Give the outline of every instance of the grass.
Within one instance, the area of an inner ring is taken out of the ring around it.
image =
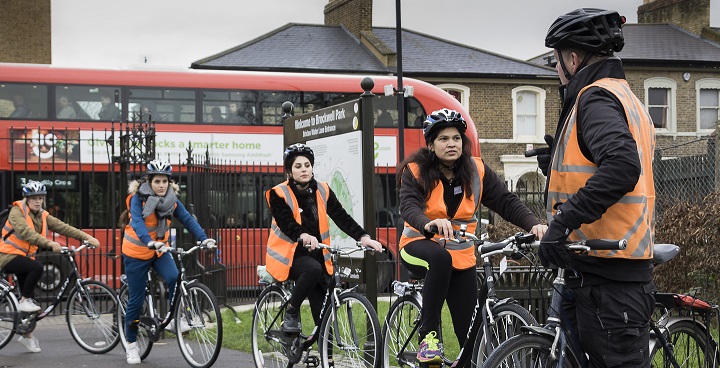
[[[251,337],[252,335],[252,309],[237,312],[241,323],[235,323],[235,317],[232,312],[227,309],[223,309],[223,347],[226,348],[245,352],[252,353]],[[452,320],[449,311],[445,305],[442,311],[443,330],[445,353],[447,357],[456,357],[459,353],[459,346],[452,327]],[[311,332],[314,326],[309,306],[306,304],[301,307],[301,319],[303,327],[303,333],[308,334]],[[390,303],[386,301],[378,301],[378,311],[381,328],[385,317],[388,312]]]

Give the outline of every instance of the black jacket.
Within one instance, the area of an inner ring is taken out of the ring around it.
[[[640,160],[635,141],[629,128],[623,105],[611,92],[597,87],[592,87],[584,92],[579,100],[577,116],[577,127],[581,152],[589,160],[597,165],[598,169],[580,190],[562,205],[562,213],[555,216],[555,220],[559,221],[571,229],[577,229],[583,224],[591,223],[599,219],[614,204],[627,193],[633,190],[639,178],[641,170]],[[617,281],[651,281],[651,261],[612,259],[582,256],[574,258],[574,269],[586,275],[585,284],[602,282],[606,279]],[[586,66],[576,74],[566,87],[560,87],[563,106],[554,141],[558,142],[565,121],[575,103],[580,90],[598,80],[605,78],[626,79],[620,59],[609,58]],[[589,279],[596,276],[600,277],[594,281]],[[627,272],[631,268],[636,272]],[[548,184],[551,174],[548,173]]]

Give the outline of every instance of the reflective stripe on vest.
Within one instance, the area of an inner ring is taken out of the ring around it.
[[[281,281],[287,280],[292,263],[294,254],[297,244],[297,239],[291,239],[281,231],[273,217],[267,245],[266,262],[266,269],[276,280]],[[329,197],[330,189],[327,183],[317,181],[316,202],[318,209],[318,220],[321,237],[320,242],[326,245],[330,246],[330,238],[329,223],[327,213],[327,202]],[[274,191],[279,197],[283,198],[293,213],[293,217],[298,224],[302,223],[299,204],[287,181],[277,185],[266,192],[266,201],[270,207],[270,191]],[[331,259],[331,255],[328,250],[323,249],[323,257],[326,270],[329,274],[333,274],[333,268]]]
[[[584,91],[593,86],[602,88],[614,94],[623,106],[630,131],[635,141],[641,165],[641,173],[635,188],[610,207],[600,219],[590,224],[584,224],[570,235],[569,240],[604,239],[628,239],[627,249],[620,251],[592,251],[589,255],[606,258],[651,259],[653,255],[653,247],[655,194],[652,164],[655,147],[655,135],[653,123],[642,104],[633,93],[625,80],[605,78],[583,88],[578,95],[574,106],[564,125],[552,160],[546,211],[549,221],[555,213],[554,205],[559,202],[565,202],[581,189],[587,181],[597,170],[597,166],[585,158],[580,149],[577,131],[577,113],[579,97]]]
[[[6,239],[0,243],[0,253],[20,255],[29,257],[34,259],[37,252],[38,247],[18,237],[13,227],[8,218],[2,230],[2,237]],[[35,227],[33,220],[30,214],[30,209],[24,201],[17,201],[12,204],[20,209],[25,217],[26,224],[34,231]],[[46,210],[41,210],[42,222],[40,235],[46,238],[48,233],[47,220],[49,214]]]
[[[473,157],[476,167],[471,181],[472,194],[469,199],[464,193],[458,209],[450,220],[454,229],[459,229],[461,224],[467,224],[467,232],[474,234],[477,226],[477,219],[476,214],[481,202],[482,190],[482,182],[484,178],[484,165],[482,159]],[[443,244],[452,257],[453,268],[462,270],[476,266],[476,260],[473,241],[460,243],[448,241]],[[426,203],[425,214],[429,219],[448,218],[447,207],[444,201],[444,185],[438,180]],[[399,245],[400,249],[412,241],[426,239],[425,235],[405,222]],[[416,163],[409,163],[408,167],[418,181],[420,177],[419,167]],[[438,241],[441,237],[437,234],[432,240]]]
[[[161,253],[147,247],[147,244],[143,243],[129,222],[124,229],[124,234],[122,244],[122,253],[127,256],[142,260],[149,260],[156,254],[161,257]],[[145,225],[151,238],[156,241],[163,242],[167,242],[169,237],[171,220],[167,220],[167,231],[162,239],[157,238],[157,234],[158,218],[154,211],[144,219]],[[130,208],[131,199],[136,194],[131,194],[126,199],[126,204],[131,221]],[[175,208],[177,207],[177,203],[175,203]]]

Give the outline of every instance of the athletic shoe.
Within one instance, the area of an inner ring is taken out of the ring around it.
[[[192,329],[184,317],[181,317],[180,320],[181,329],[181,333],[185,333],[191,330]],[[175,329],[175,320],[171,319],[167,327],[166,326],[166,330],[172,333],[177,335],[177,333]]]
[[[424,338],[419,346],[419,350],[417,354],[417,360],[422,363],[437,362],[442,362],[442,347],[439,341],[436,337],[436,332],[431,330]]]
[[[24,312],[33,313],[41,310],[41,307],[36,304],[34,300],[30,298],[27,298],[18,304],[18,310],[22,312]]]
[[[137,364],[141,363],[141,359],[139,355],[139,348],[136,341],[128,344],[126,350],[126,355],[127,363],[130,364]]]
[[[30,352],[36,353],[41,351],[38,339],[34,337],[28,338],[23,337],[25,336],[21,336],[18,338],[18,342],[22,343]]]

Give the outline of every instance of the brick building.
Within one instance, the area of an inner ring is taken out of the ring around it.
[[[51,0],[35,0],[31,1],[21,0],[0,0],[0,62],[51,64]]]

